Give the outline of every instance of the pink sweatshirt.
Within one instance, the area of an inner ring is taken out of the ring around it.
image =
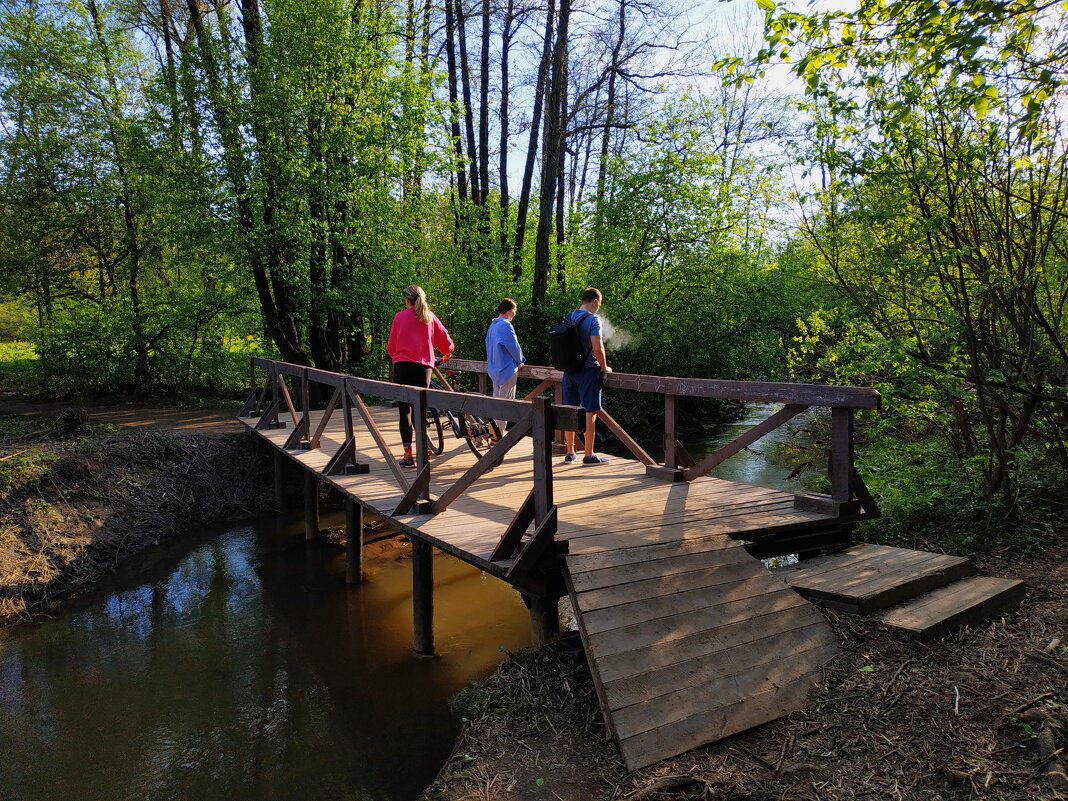
[[[435,346],[443,355],[450,355],[455,347],[453,340],[439,319],[431,312],[430,324],[421,323],[412,308],[407,308],[396,314],[393,320],[387,346],[387,352],[392,362],[410,362],[430,366],[434,365],[434,350]]]

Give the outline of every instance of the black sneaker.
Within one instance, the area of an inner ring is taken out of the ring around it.
[[[595,454],[586,456],[582,459],[582,466],[588,466],[606,464],[610,461],[608,458],[600,457]]]
[[[406,456],[398,460],[398,464],[403,467],[408,468],[415,468],[415,460],[413,456]]]

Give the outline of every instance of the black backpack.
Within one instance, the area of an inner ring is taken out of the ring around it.
[[[580,371],[585,365],[591,349],[586,347],[583,340],[581,329],[581,325],[584,320],[591,316],[591,312],[586,312],[576,319],[569,315],[562,318],[560,322],[549,330],[549,337],[551,352],[551,361],[554,368],[563,372],[572,373]]]

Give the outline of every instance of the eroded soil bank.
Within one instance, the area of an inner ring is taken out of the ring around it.
[[[139,551],[184,530],[250,517],[271,506],[269,461],[256,451],[254,442],[244,434],[205,435],[146,429],[118,429],[93,423],[71,410],[56,417],[0,417],[0,625],[30,620],[59,599],[96,579]]]
[[[990,624],[926,646],[881,628],[872,620],[825,612],[844,645],[802,712],[629,775],[606,735],[582,649],[575,637],[540,655],[524,654],[504,665],[491,677],[458,696],[458,711],[469,720],[452,757],[425,797],[434,801],[465,799],[521,799],[525,801],[605,801],[612,799],[713,799],[720,801],[851,801],[855,799],[925,801],[976,799],[1035,801],[1068,797],[1064,750],[1068,747],[1068,547],[1062,544],[1040,556],[1014,561],[988,557],[981,561],[982,572],[1027,580],[1029,596],[1018,611]]]

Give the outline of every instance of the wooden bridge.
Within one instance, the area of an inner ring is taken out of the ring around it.
[[[657,393],[664,397],[664,463],[656,463],[608,413],[602,420],[634,456],[590,469],[558,458],[561,431],[584,429],[584,411],[561,404],[560,374],[551,368],[524,366],[519,375],[540,382],[524,400],[500,400],[480,394],[420,389],[253,358],[250,396],[238,417],[274,449],[279,491],[286,458],[303,467],[308,537],[318,536],[317,482],[328,481],[347,499],[348,579],[360,581],[360,535],[364,510],[372,510],[411,537],[413,560],[414,651],[433,655],[432,548],[437,547],[515,586],[530,606],[533,642],[540,645],[559,630],[558,600],[569,594],[608,728],[631,770],[771,720],[801,707],[823,664],[838,651],[834,637],[820,613],[780,575],[767,569],[759,558],[847,546],[856,521],[878,512],[853,464],[853,416],[856,409],[878,409],[879,393],[869,389],[609,374],[605,388]],[[829,495],[796,495],[709,478],[712,468],[811,406],[830,408]],[[412,403],[417,425],[424,425],[426,407],[509,421],[510,429],[488,453],[478,459],[459,441],[435,458],[417,433],[415,471],[398,466],[397,409],[368,402],[373,398]],[[770,418],[697,463],[678,441],[678,398],[723,398],[784,404]],[[485,362],[452,361],[451,368],[477,373],[485,391]]]

